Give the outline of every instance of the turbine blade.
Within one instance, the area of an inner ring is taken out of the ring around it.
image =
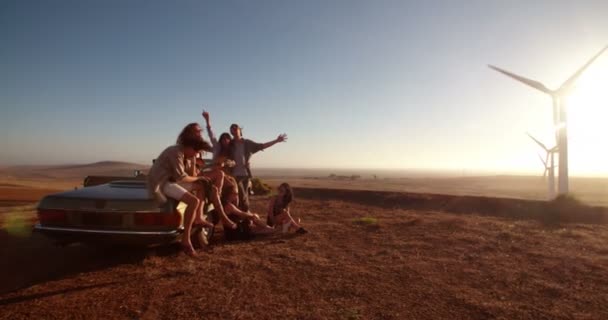
[[[579,69],[568,79],[564,82],[558,90],[561,94],[561,92],[567,93],[572,87],[576,81],[580,76],[589,66],[591,64],[605,51],[608,49],[608,45],[601,50],[594,56],[584,65]]]
[[[492,65],[488,65],[488,67],[494,70],[512,78],[525,84],[536,89],[548,94],[554,93],[543,84],[535,80],[529,79],[515,74],[505,70]]]
[[[546,169],[547,166],[547,162],[542,157],[539,153],[538,156],[539,158],[543,164]]]
[[[549,168],[545,168],[544,172],[543,173],[543,178],[545,178],[546,177],[549,170]]]
[[[526,133],[529,137],[546,151],[549,152],[549,150],[545,145],[535,138],[529,133],[526,132]]]

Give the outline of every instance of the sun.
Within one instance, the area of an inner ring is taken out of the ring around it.
[[[608,59],[604,58],[599,60],[582,75],[573,91],[567,100],[568,131],[569,149],[569,166],[573,173],[580,173],[584,175],[608,175],[608,147],[605,143],[608,136]]]

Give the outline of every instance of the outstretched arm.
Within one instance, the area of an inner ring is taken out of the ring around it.
[[[243,211],[241,210],[233,204],[229,203],[224,206],[225,213],[228,214],[234,214],[240,217],[240,218],[249,219],[253,219],[254,217],[253,213]]]
[[[273,229],[266,224],[260,217],[258,214],[253,213],[249,212],[250,211],[245,212],[239,209],[232,203],[228,203],[224,208],[226,214],[232,214],[251,221],[259,228],[261,228],[262,232],[272,231]]]
[[[263,148],[261,149],[265,149],[270,147],[276,144],[276,143],[283,142],[287,141],[287,134],[283,133],[278,136],[277,139],[267,142],[263,144],[262,145]]]
[[[187,175],[187,176],[182,177],[178,182],[191,183],[192,183],[208,178],[202,177],[200,177]]]

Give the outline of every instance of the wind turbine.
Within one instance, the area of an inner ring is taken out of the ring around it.
[[[589,66],[592,62],[598,58],[602,53],[608,49],[608,45],[601,50],[579,69],[573,74],[557,89],[553,90],[549,89],[541,82],[523,77],[492,65],[487,66],[503,74],[551,96],[553,103],[553,121],[556,128],[556,140],[559,153],[559,171],[558,194],[563,195],[568,193],[568,151],[567,128],[567,117],[565,99],[574,87],[576,81]]]
[[[543,177],[547,176],[548,172],[548,196],[549,200],[553,200],[555,197],[555,172],[554,167],[555,169],[554,154],[559,151],[557,145],[552,148],[547,148],[545,145],[528,133],[526,133],[529,137],[543,149],[546,153],[545,160],[539,155],[540,159],[544,166],[544,170]]]

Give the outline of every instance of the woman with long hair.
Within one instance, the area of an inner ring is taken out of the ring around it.
[[[277,228],[281,228],[282,232],[285,233],[291,229],[295,229],[297,233],[303,234],[309,232],[293,219],[290,212],[290,205],[293,200],[293,193],[292,189],[288,183],[282,183],[278,188],[278,195],[271,198],[268,209],[267,222],[268,226],[273,226],[278,230]]]
[[[225,132],[220,135],[219,139],[217,139],[211,127],[210,115],[208,111],[203,111],[202,115],[206,122],[206,127],[213,149],[213,161],[212,165],[220,168],[227,173],[229,173],[229,169],[234,165],[234,161],[230,160],[230,153],[232,141],[230,134]]]
[[[150,194],[154,197],[161,203],[166,202],[167,198],[171,198],[186,204],[186,208],[183,221],[184,231],[181,244],[183,250],[187,255],[192,256],[197,255],[190,240],[190,236],[193,224],[207,224],[198,214],[200,208],[204,206],[205,198],[204,178],[191,174],[188,165],[191,165],[196,154],[210,146],[201,139],[193,138],[185,138],[180,141],[181,143],[168,147],[157,157],[148,174],[147,186]]]
[[[220,194],[223,187],[224,173],[220,171],[202,171],[197,168],[198,161],[202,158],[202,153],[199,153],[193,163],[187,165],[193,175],[204,177],[210,180],[213,185],[212,186],[208,196],[219,214],[224,228],[234,229],[237,227],[235,223],[228,218],[223,209],[220,199]],[[182,130],[178,136],[177,141],[178,144],[183,141],[189,139],[200,139],[204,141],[202,134],[202,129],[198,123],[188,123]],[[208,147],[203,150],[208,152],[212,151],[212,146],[205,142]],[[198,220],[202,220],[202,207],[198,214]]]
[[[235,179],[231,175],[231,171],[235,163],[231,158],[231,150],[232,138],[230,134],[225,132],[220,135],[219,139],[217,139],[211,127],[210,115],[208,111],[203,111],[202,115],[206,123],[206,127],[213,149],[213,154],[212,163],[210,167],[210,172],[221,171],[224,173],[224,177],[222,185],[218,185],[218,189],[223,194],[229,189],[237,186]]]
[[[178,136],[176,143],[178,145],[183,143],[184,139],[191,138],[202,138],[202,129],[198,123],[194,122],[186,125],[182,130]],[[211,150],[206,150],[209,151]]]

